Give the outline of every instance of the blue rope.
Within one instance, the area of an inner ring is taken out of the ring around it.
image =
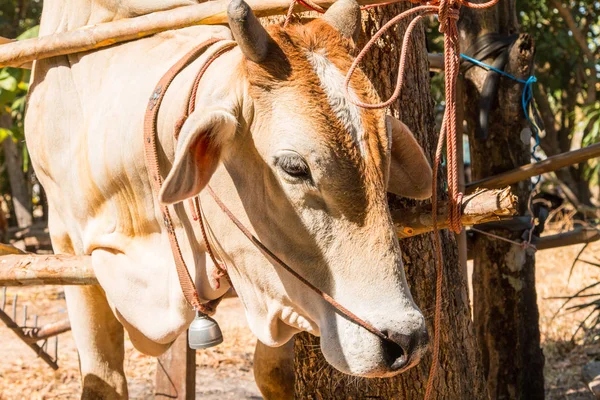
[[[490,65],[478,60],[461,53],[460,56],[464,59],[487,70],[493,71],[520,83],[524,85],[523,91],[522,92],[521,103],[524,114],[534,134],[535,142],[531,154],[532,158],[538,162],[541,160],[534,154],[540,144],[539,132],[536,126],[531,119],[529,114],[528,109],[533,100],[533,84],[537,82],[537,78],[533,75],[526,80],[517,78],[512,75]],[[538,175],[538,182],[540,177]]]

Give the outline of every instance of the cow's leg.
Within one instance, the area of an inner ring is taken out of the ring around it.
[[[293,339],[281,347],[269,347],[257,341],[254,357],[254,374],[257,385],[266,400],[286,400],[294,398],[294,360]]]
[[[100,286],[77,286],[65,287],[68,311],[71,322],[73,334],[78,351],[82,381],[82,399],[124,399],[128,397],[126,380],[123,367],[124,355],[124,331],[122,326],[115,317]]]

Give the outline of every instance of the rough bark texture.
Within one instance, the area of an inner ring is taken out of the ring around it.
[[[485,399],[487,395],[474,333],[470,318],[466,279],[459,266],[454,236],[443,230],[442,235],[445,262],[444,271],[443,306],[440,365],[435,382],[433,399]],[[385,379],[362,379],[341,374],[328,365],[318,350],[318,339],[304,334],[298,336],[295,343],[296,399],[422,399],[425,391],[431,358],[430,354],[416,367],[395,378]],[[424,147],[431,161],[437,139],[430,88],[427,56],[423,27],[418,27],[415,32],[413,45],[408,56],[406,82],[400,99],[391,109],[394,115],[399,116],[411,129]],[[427,318],[429,332],[433,332],[432,324],[434,307],[435,267],[432,251],[432,238],[430,234],[401,241],[408,282],[415,300]],[[384,37],[363,63],[363,68],[375,84],[382,97],[386,98],[392,93],[395,82],[402,33],[408,25],[404,22]],[[364,26],[368,37],[392,17],[408,7],[405,3],[376,9],[365,15]],[[390,205],[392,209],[414,206],[416,202],[390,197]],[[365,38],[363,34],[360,45],[364,44]]]
[[[540,346],[539,317],[536,299],[534,253],[519,246],[479,235],[475,239],[473,249],[474,262],[473,285],[474,320],[483,360],[489,394],[492,399],[525,399],[532,400],[544,398],[544,386],[543,371],[544,359]],[[468,70],[465,76],[465,111],[470,141],[473,179],[477,180],[512,169],[530,162],[530,145],[520,140],[519,133],[527,124],[521,109],[521,93],[523,85],[507,78],[501,78],[497,98],[497,105],[490,116],[489,137],[485,140],[475,138],[475,125],[477,118],[479,99],[485,71],[476,67]],[[514,0],[499,2],[496,8],[483,12],[476,12],[464,9],[461,19],[461,46],[464,50],[480,35],[490,32],[509,34],[518,32],[514,11]],[[532,72],[534,45],[529,35],[521,35],[511,49],[505,71],[519,78],[526,79]],[[520,198],[519,215],[526,213],[530,189],[529,180],[513,185],[513,192]],[[498,230],[494,233],[517,241],[521,241],[521,233]]]

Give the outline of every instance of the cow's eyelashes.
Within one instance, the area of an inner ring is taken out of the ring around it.
[[[292,180],[310,180],[311,178],[310,170],[305,160],[298,154],[294,152],[286,152],[277,156],[275,160],[275,164],[285,177]]]

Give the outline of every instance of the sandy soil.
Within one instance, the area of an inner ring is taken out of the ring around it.
[[[542,341],[546,360],[545,373],[547,400],[585,400],[594,398],[581,381],[581,367],[590,361],[600,360],[600,344],[597,340],[594,344],[584,345],[579,335],[573,343],[571,339],[580,322],[589,314],[590,310],[584,310],[576,312],[563,311],[553,317],[566,300],[560,299],[551,299],[551,297],[568,296],[589,285],[600,280],[600,268],[581,262],[577,262],[569,280],[569,271],[577,254],[584,245],[577,245],[558,249],[537,252],[536,269],[536,279]],[[600,264],[600,241],[588,246],[580,258]],[[574,301],[570,304],[578,304],[597,299],[593,297]],[[584,293],[597,293],[600,291],[592,289]]]
[[[581,340],[571,341],[571,336],[586,312],[570,313],[561,312],[556,318],[552,318],[564,300],[548,299],[552,297],[568,295],[593,282],[600,280],[600,268],[578,262],[570,280],[568,280],[569,269],[582,244],[565,248],[538,252],[537,259],[537,281],[542,337],[546,362],[545,374],[548,400],[582,400],[593,399],[580,380],[582,366],[590,360],[600,359],[600,348],[599,344],[583,345]],[[196,385],[197,399],[262,399],[252,376],[252,355],[256,340],[247,327],[241,306],[237,299],[225,299],[216,318],[221,324],[225,337],[225,343],[215,348],[197,352],[196,360],[197,370]],[[77,353],[70,332],[60,335],[58,350],[60,370],[54,372],[8,329],[0,325],[0,400],[23,399],[76,399],[80,390]],[[28,304],[29,324],[34,313],[38,315],[40,325],[67,317],[65,301],[60,288],[56,287],[9,288],[6,310],[12,314],[12,300],[15,293],[19,293],[17,321],[22,321],[22,305]],[[152,399],[156,359],[140,354],[127,340],[125,364],[131,399]],[[588,247],[582,258],[599,263],[600,242]],[[51,340],[48,348],[53,349],[54,344]]]
[[[218,317],[225,339],[223,345],[196,353],[197,374],[196,379],[196,398],[200,399],[215,400],[262,399],[254,381],[252,370],[252,359],[256,340],[246,325],[242,306],[236,298],[224,300],[220,306]],[[71,331],[59,336],[58,357],[59,369],[55,372],[40,359],[7,328],[0,326],[0,400],[33,399],[78,399],[80,388],[78,368],[78,358]],[[60,287],[48,287],[42,288],[9,288],[6,310],[12,315],[12,303],[14,294],[19,292],[17,320],[22,321],[22,305],[28,304],[29,323],[33,323],[33,313],[39,314],[39,325],[67,317],[65,300]],[[153,397],[154,383],[157,362],[155,358],[144,355],[135,350],[130,341],[126,340],[125,368],[128,379],[130,399],[148,399]],[[50,340],[48,348],[53,356],[54,339]]]

